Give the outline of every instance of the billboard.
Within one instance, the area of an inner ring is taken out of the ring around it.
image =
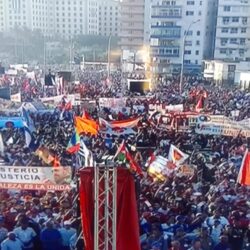
[[[45,190],[66,191],[71,189],[70,182],[71,182],[72,174],[71,167],[41,167],[19,166],[0,166],[0,189],[6,189],[29,190]]]

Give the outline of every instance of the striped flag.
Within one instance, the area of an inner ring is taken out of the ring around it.
[[[80,141],[80,148],[78,152],[78,154],[80,157],[80,161],[82,166],[85,167],[93,167],[95,166],[95,162],[93,157],[93,153],[88,149],[83,140],[82,138]]]

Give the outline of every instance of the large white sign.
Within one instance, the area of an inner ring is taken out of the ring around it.
[[[70,185],[71,179],[71,167],[45,167],[15,166],[0,166],[0,189],[12,189],[35,190],[50,190],[63,191],[71,189]]]

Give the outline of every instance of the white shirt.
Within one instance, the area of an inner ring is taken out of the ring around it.
[[[19,227],[15,229],[14,232],[19,240],[24,244],[24,249],[25,248],[32,248],[34,246],[32,241],[30,244],[26,245],[25,243],[26,243],[32,240],[36,235],[35,231],[30,227],[28,227],[24,230],[20,227]]]
[[[1,243],[1,250],[22,250],[22,244],[20,240],[18,239],[17,239],[14,241],[7,239]]]

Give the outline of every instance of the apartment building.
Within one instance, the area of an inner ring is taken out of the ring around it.
[[[184,63],[184,72],[196,73],[200,71],[203,59],[211,57],[214,43],[213,39],[215,32],[215,23],[217,11],[217,0],[176,0],[172,1],[160,0],[153,0],[151,7],[151,28],[150,41],[152,64],[155,72],[162,73],[179,73],[182,63]]]
[[[119,35],[120,39],[120,45],[123,50],[137,51],[137,50],[141,49],[144,43],[144,4],[145,6],[144,0],[123,0],[121,3],[121,27]]]
[[[98,21],[99,25],[99,29],[98,34],[106,36],[112,35],[113,36],[118,36],[118,34],[120,27],[120,8],[121,6],[120,1],[110,0],[104,0],[100,2],[99,3],[99,19]]]
[[[83,34],[91,34],[110,35],[117,36],[120,24],[119,16],[120,10],[120,2],[113,0],[104,0],[106,1],[98,0],[0,0],[0,31],[9,31],[17,27],[26,27],[32,30],[41,30],[42,33],[48,35],[46,36],[55,35],[62,36],[63,38],[70,39],[76,35]]]
[[[216,31],[216,35],[214,57],[216,59],[230,61],[239,61],[250,60],[250,0],[219,0]]]

